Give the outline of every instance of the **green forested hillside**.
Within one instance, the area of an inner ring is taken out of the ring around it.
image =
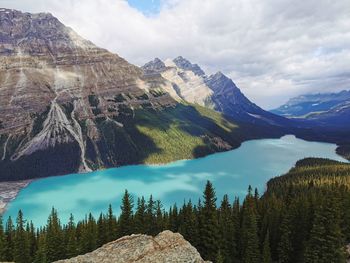
[[[270,137],[268,138],[278,137],[284,134],[280,127],[270,126],[266,127],[252,124],[239,123],[217,112],[200,106],[179,103],[172,106],[156,109],[148,105],[137,108],[119,105],[119,113],[108,117],[97,115],[94,120],[79,120],[83,140],[86,144],[84,148],[86,165],[93,170],[132,164],[150,163],[155,164],[168,162],[181,159],[191,159],[204,156],[213,153],[237,148],[241,142],[249,139]],[[39,150],[30,155],[25,155],[18,159],[12,161],[11,157],[26,143],[21,143],[22,137],[0,135],[0,155],[3,156],[2,149],[6,148],[5,158],[0,162],[0,181],[29,179],[78,172],[81,165],[81,148],[75,140],[71,142],[56,145],[45,150]],[[66,105],[66,115],[71,116],[72,105]],[[45,119],[41,117],[41,123]]]
[[[242,123],[238,123],[227,117],[217,112],[200,106],[187,104],[177,104],[176,106],[157,110],[145,107],[141,109],[134,110],[127,108],[121,114],[113,117],[113,121],[104,118],[97,120],[97,126],[100,131],[101,138],[97,144],[98,152],[92,144],[87,143],[88,163],[92,165],[99,163],[101,168],[137,163],[164,163],[181,159],[190,159],[204,156],[211,153],[228,150],[239,146],[241,142],[249,139],[267,137],[277,137],[284,134],[279,128],[271,127],[268,130],[266,127]],[[123,127],[119,127],[112,121],[123,123]],[[85,128],[82,133],[86,133]]]
[[[114,215],[111,206],[106,214],[101,214],[96,220],[90,213],[83,222],[74,223],[73,215],[67,225],[61,225],[57,212],[53,209],[45,228],[37,229],[19,213],[15,222],[10,218],[4,227],[0,227],[0,260],[20,262],[49,262],[82,254],[93,250],[107,242],[132,233],[144,233],[154,235],[165,229],[180,233],[198,249],[204,259],[216,262],[268,263],[272,262],[291,263],[345,263],[347,258],[345,247],[350,241],[350,164],[323,159],[309,159],[300,160],[286,175],[268,181],[266,192],[261,196],[249,186],[247,195],[241,202],[236,198],[231,202],[226,194],[221,201],[217,200],[213,185],[208,181],[201,201],[195,203],[189,200],[181,204],[175,204],[168,210],[163,209],[161,202],[153,199],[151,195],[146,201],[144,197],[135,200],[126,190],[122,202],[120,217]]]

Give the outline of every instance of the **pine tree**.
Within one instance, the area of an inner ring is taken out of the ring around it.
[[[208,180],[204,192],[204,204],[203,208],[201,212],[202,221],[202,225],[200,230],[201,234],[201,241],[199,245],[200,251],[202,256],[207,260],[214,261],[217,255],[217,252],[219,248],[219,240],[218,223],[216,205],[216,194],[211,182]]]
[[[241,243],[242,263],[260,263],[261,259],[259,247],[259,239],[257,234],[258,232],[256,213],[257,213],[255,204],[255,200],[252,194],[252,190],[249,185],[248,193],[244,202],[242,210],[241,239]]]
[[[233,260],[231,250],[235,245],[235,228],[232,215],[232,211],[230,203],[227,195],[224,195],[219,211],[219,216],[218,218],[221,244],[220,245],[220,249],[221,255],[223,258],[225,263],[226,262],[232,262]]]
[[[195,210],[193,207],[191,200],[186,204],[184,203],[182,210],[182,219],[179,227],[179,231],[184,237],[187,240],[194,246],[197,247],[199,242],[198,231],[198,224]]]
[[[240,235],[241,231],[240,226],[240,217],[241,219],[240,210],[240,203],[238,198],[235,198],[234,202],[232,206],[232,222],[234,230],[233,235],[233,241],[230,245],[230,254],[229,258],[230,258],[232,262],[239,262],[240,256],[239,249],[240,251],[240,240],[241,236]]]
[[[98,219],[97,224],[97,244],[99,247],[106,243],[107,243],[108,237],[108,233],[107,220],[106,220],[104,215],[101,213]]]
[[[134,225],[135,229],[135,233],[139,233],[143,234],[146,233],[146,203],[144,198],[142,195],[141,200],[139,197],[137,201],[137,206],[134,219],[135,224]]]
[[[263,249],[262,256],[263,260],[262,263],[272,263],[271,252],[270,244],[269,237],[270,239],[269,232],[270,231],[267,231],[263,244]]]
[[[107,237],[108,242],[111,241],[115,240],[117,236],[117,223],[116,218],[113,213],[112,207],[113,206],[109,205],[107,216],[107,228],[108,232]]]
[[[46,244],[47,260],[51,262],[51,261],[55,261],[64,258],[65,254],[65,250],[62,227],[56,210],[53,207],[50,216],[49,216],[46,230]]]
[[[156,234],[160,233],[165,227],[165,225],[163,217],[162,205],[160,200],[157,200],[156,203],[156,213],[155,215],[156,219],[155,230]]]
[[[350,193],[345,193],[343,198],[342,199],[342,206],[343,206],[341,219],[342,219],[341,225],[342,225],[343,232],[346,243],[350,243]]]
[[[168,229],[169,229],[174,232],[178,232],[179,228],[178,211],[177,205],[175,204],[170,208],[169,212]]]
[[[341,263],[346,262],[346,260],[341,230],[339,225],[340,225],[338,202],[334,200],[330,197],[324,204],[319,206],[315,213],[315,217],[312,229],[310,234],[310,238],[305,255],[305,262],[307,263],[311,262],[326,263]]]
[[[156,215],[155,217],[156,210],[155,201],[153,200],[153,196],[151,195],[148,201],[146,208],[145,222],[146,224],[146,233],[150,235],[156,235],[156,224],[155,226],[156,220]]]
[[[78,250],[76,234],[76,227],[74,222],[74,218],[72,214],[71,213],[69,220],[66,230],[66,257],[69,258],[76,256],[78,254]]]
[[[255,208],[258,209],[259,200],[260,196],[257,188],[255,188],[254,193]]]
[[[14,242],[14,238],[15,234],[13,222],[11,217],[9,217],[6,224],[5,235],[6,244],[5,249],[5,255],[6,261],[13,261]]]
[[[220,249],[219,249],[216,256],[215,263],[223,263],[225,262],[225,258],[222,254]]]
[[[82,226],[82,230],[80,243],[80,247],[82,251],[86,253],[87,252],[91,251],[97,248],[97,226],[96,222],[91,213],[90,212],[88,218],[86,218],[84,223]]]
[[[289,207],[289,211],[293,213],[293,217],[291,223],[293,235],[290,237],[292,238],[293,250],[291,260],[295,262],[302,262],[304,257],[305,250],[306,244],[309,234],[311,230],[311,224],[313,217],[312,206],[311,208],[308,200],[302,196],[298,197],[295,197],[291,204],[293,204]]]
[[[13,255],[14,261],[20,263],[24,263],[28,262],[29,259],[30,261],[30,253],[28,237],[24,227],[25,223],[25,221],[23,218],[23,214],[21,210],[19,210],[16,222],[17,222],[16,227],[14,239],[14,246]]]
[[[119,227],[118,232],[119,230],[119,236],[124,236],[132,234],[134,232],[133,221],[133,199],[131,195],[129,194],[127,190],[125,190],[125,193],[122,200],[121,210],[121,214],[119,218]]]
[[[47,263],[49,262],[47,258],[47,253],[46,238],[46,234],[44,233],[40,233],[38,236],[38,242],[37,251],[36,251],[34,259],[34,263]]]
[[[30,261],[33,261],[35,254],[35,253],[37,249],[37,240],[34,226],[32,222],[31,222],[27,224],[26,231],[28,238],[29,245],[29,249]]]
[[[292,221],[291,216],[289,211],[285,211],[285,214],[282,221],[280,228],[280,241],[278,247],[278,255],[279,263],[287,263],[291,262],[292,252],[293,252],[292,237],[291,223]]]
[[[6,261],[6,238],[3,226],[3,221],[1,215],[0,218],[0,261]]]

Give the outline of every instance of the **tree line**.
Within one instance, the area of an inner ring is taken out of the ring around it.
[[[320,263],[345,263],[347,258],[345,247],[350,241],[350,165],[322,159],[306,159],[301,161],[286,175],[272,179],[268,183],[266,192],[260,197],[258,191],[249,186],[246,197],[241,202],[237,197],[231,202],[227,194],[218,202],[213,184],[208,180],[203,193],[203,198],[194,203],[190,200],[179,206],[175,204],[167,210],[162,207],[161,201],[155,200],[150,196],[147,200],[143,197],[135,199],[127,190],[123,196],[120,215],[116,217],[110,205],[107,212],[95,218],[90,214],[84,219],[76,223],[72,214],[67,224],[61,224],[57,211],[53,207],[45,227],[35,228],[31,222],[24,219],[23,213],[19,211],[15,223],[10,217],[4,226],[0,224],[0,261],[31,262],[43,263],[72,257],[89,252],[108,242],[129,234],[140,233],[155,235],[166,229],[181,233],[199,252],[204,259],[219,263],[270,263],[274,262],[285,263],[291,262]]]

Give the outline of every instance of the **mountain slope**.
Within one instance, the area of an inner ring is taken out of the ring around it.
[[[291,99],[288,102],[272,112],[286,117],[298,119],[307,125],[312,126],[323,126],[332,129],[339,129],[350,128],[350,91],[347,91],[343,91],[338,93],[311,94],[299,96]]]
[[[169,61],[169,59],[164,62],[157,58],[146,64],[142,67],[146,75],[150,75],[159,74],[170,82],[173,88],[173,92],[169,94],[175,94],[174,98],[180,98],[191,103],[195,103],[215,110],[242,122],[263,125],[285,126],[291,125],[292,121],[286,119],[275,115],[262,109],[247,99],[231,79],[230,79],[221,72],[208,76],[205,73],[197,64],[193,64],[181,56]]]
[[[334,106],[330,109],[329,110],[318,113],[309,113],[306,119],[309,120],[313,121],[319,124],[324,126],[345,127],[350,128],[350,99],[346,101],[345,101]]]
[[[79,170],[80,171],[90,171],[86,154],[94,150],[98,152],[100,147],[96,142],[102,140],[104,135],[99,132],[96,120],[111,122],[117,127],[124,125],[113,120],[113,116],[122,111],[123,103],[116,104],[119,97],[128,96],[128,108],[136,107],[144,103],[142,96],[148,96],[153,108],[173,105],[174,101],[164,93],[159,96],[155,96],[148,92],[152,83],[142,79],[142,71],[116,55],[97,47],[92,43],[81,38],[72,30],[66,27],[50,14],[29,14],[13,10],[1,9],[0,14],[1,27],[0,32],[0,69],[1,89],[0,108],[1,160],[2,176],[12,173],[14,177],[22,178],[20,168],[25,166],[33,167],[33,171],[27,171],[29,177]],[[66,164],[62,166],[55,165],[56,162]],[[89,139],[92,145],[86,144]]]
[[[144,74],[140,68],[78,36],[72,29],[66,27],[52,15],[44,13],[36,14],[23,13],[15,10],[0,9],[0,172],[0,180],[16,180],[86,171],[129,164],[146,163],[161,163],[184,158],[193,158],[238,147],[243,140],[262,137],[279,136],[283,134],[277,129],[260,128],[247,124],[240,124],[213,111],[183,101],[174,90],[173,84],[158,74]],[[180,66],[187,69],[192,66],[176,61]],[[202,74],[198,68],[193,67],[196,74]]]
[[[348,146],[350,142],[348,135],[350,131],[350,110],[348,99],[350,96],[350,92],[344,91],[338,94],[321,94],[301,96],[290,100],[289,103],[272,112],[268,112],[253,103],[247,98],[244,95],[232,80],[220,72],[207,76],[197,64],[193,64],[181,56],[173,60],[162,61],[157,58],[145,64],[142,68],[146,76],[161,76],[169,82],[167,86],[169,94],[176,100],[179,101],[183,100],[213,109],[238,122],[242,125],[244,123],[251,126],[254,131],[266,131],[265,136],[271,128],[276,135],[276,132],[294,134],[298,137],[308,140],[313,140],[333,143],[337,143],[339,147],[337,152],[344,156],[349,156]],[[292,113],[301,114],[309,113],[307,118],[288,118]],[[310,113],[308,110],[316,108],[321,109],[330,109],[327,111]],[[281,116],[274,113],[282,114]]]

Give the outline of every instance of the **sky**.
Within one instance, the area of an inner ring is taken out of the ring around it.
[[[209,74],[221,71],[233,79],[236,84],[252,101],[266,109],[274,108],[286,102],[289,98],[300,94],[322,92],[334,92],[350,88],[350,7],[349,0],[236,0],[62,0],[0,0],[0,7],[17,9],[30,12],[50,12],[82,36],[140,66],[156,57],[162,59],[173,58],[182,55],[193,63],[197,63]]]
[[[155,15],[160,12],[161,5],[161,1],[159,0],[129,0],[126,2],[128,2],[130,6],[137,9],[141,12],[148,16]]]

